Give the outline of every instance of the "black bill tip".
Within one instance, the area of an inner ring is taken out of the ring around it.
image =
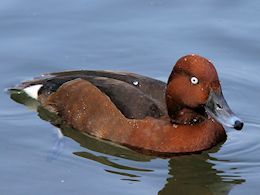
[[[235,129],[237,130],[241,130],[243,127],[244,123],[242,121],[236,120],[234,126]]]

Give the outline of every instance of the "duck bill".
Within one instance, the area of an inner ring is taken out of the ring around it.
[[[218,93],[214,92],[216,91],[211,90],[210,94],[205,107],[208,114],[217,121],[223,125],[228,126],[226,127],[231,127],[237,130],[241,130],[243,126],[243,124],[242,120],[235,115],[229,107],[224,97],[223,96],[222,92]]]

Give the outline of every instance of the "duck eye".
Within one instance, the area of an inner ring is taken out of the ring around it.
[[[191,83],[195,85],[196,83],[197,85],[199,81],[198,78],[194,77],[191,77]]]

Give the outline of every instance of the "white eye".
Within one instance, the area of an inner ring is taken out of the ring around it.
[[[198,78],[194,77],[191,77],[191,83],[195,85],[196,83],[197,85],[199,81]]]

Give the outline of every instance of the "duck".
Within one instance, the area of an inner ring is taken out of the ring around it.
[[[216,69],[211,61],[199,55],[193,54],[182,56],[175,64],[166,83],[159,80],[133,73],[125,72],[85,70],[60,72],[45,74],[30,81],[23,82],[17,86],[17,89],[24,91],[27,95],[39,101],[40,105],[49,111],[57,114],[61,119],[62,123],[67,125],[72,128],[85,134],[139,151],[144,153],[155,154],[171,154],[194,153],[210,149],[219,143],[225,141],[227,136],[224,126],[240,130],[243,128],[243,121],[232,112],[225,99],[222,92],[221,85]]]

